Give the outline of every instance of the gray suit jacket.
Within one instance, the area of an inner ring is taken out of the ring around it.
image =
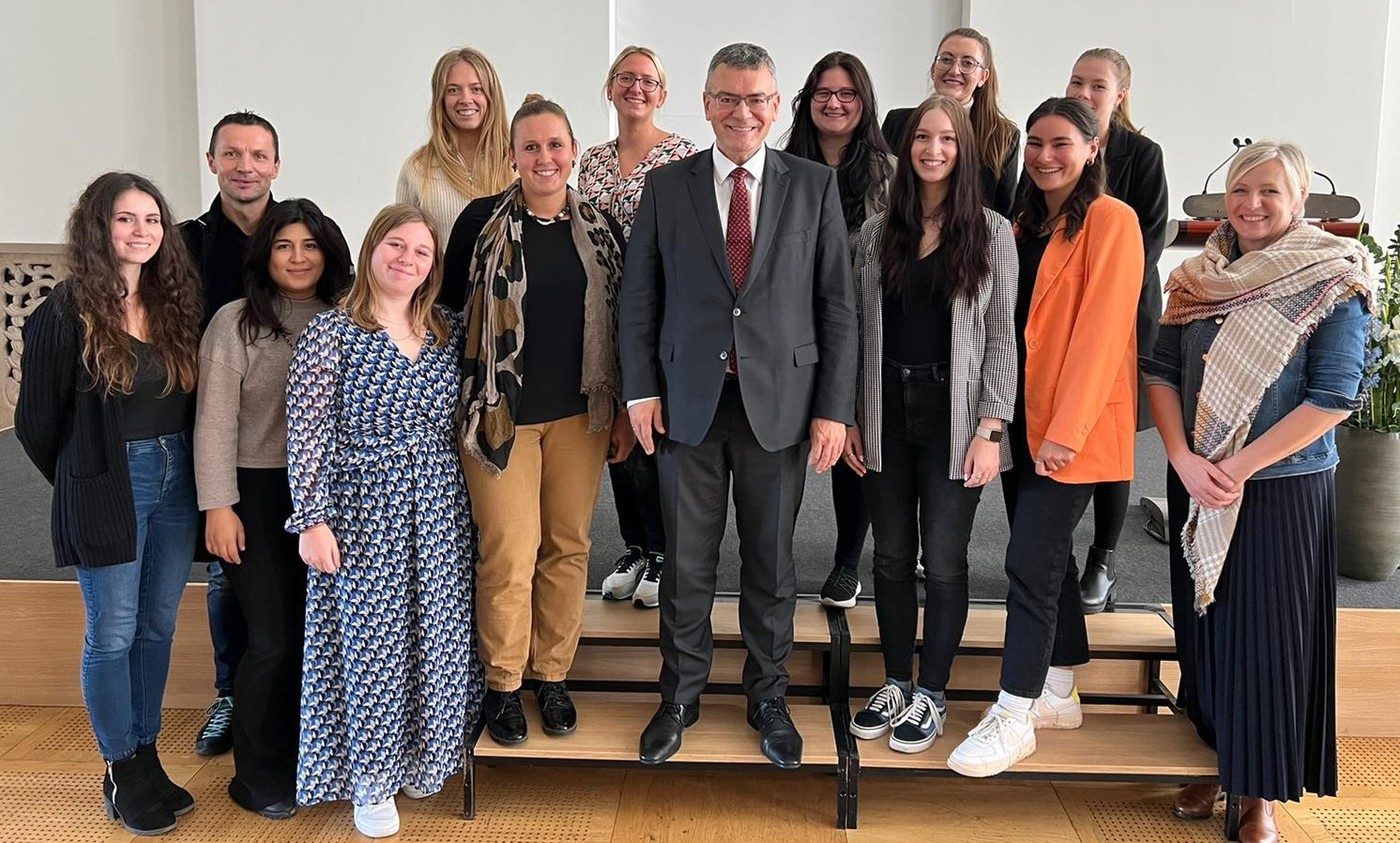
[[[948,479],[964,480],[963,463],[978,418],[996,418],[1012,421],[1019,370],[1014,322],[1018,283],[1018,257],[1010,226],[997,212],[983,208],[989,231],[989,276],[980,286],[975,303],[958,296],[951,305],[952,340],[949,373],[951,413]],[[858,238],[855,253],[861,338],[860,404],[857,411],[868,470],[882,471],[882,441],[883,282],[879,253],[887,213],[881,213],[865,222]],[[1011,468],[1010,435],[1002,436],[1000,472]]]
[[[699,445],[709,431],[718,403],[731,347],[737,351],[740,387],[748,420],[761,447],[772,452],[805,441],[814,416],[853,424],[858,348],[851,263],[834,169],[769,148],[766,155],[753,253],[743,289],[736,294],[728,263],[715,194],[712,151],[659,168],[648,175],[629,241],[618,318],[625,399],[661,396],[667,436],[682,445]]]

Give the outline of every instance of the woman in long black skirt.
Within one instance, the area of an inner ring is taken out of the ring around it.
[[[1334,468],[1338,461],[1332,429],[1356,407],[1373,282],[1363,247],[1300,223],[1311,168],[1301,150],[1289,143],[1261,141],[1248,146],[1235,158],[1227,178],[1227,221],[1211,235],[1201,256],[1189,259],[1169,276],[1169,301],[1151,358],[1143,361],[1153,417],[1168,453],[1173,603],[1182,678],[1180,700],[1202,738],[1218,751],[1220,782],[1183,788],[1173,809],[1183,819],[1208,818],[1221,790],[1243,796],[1240,841],[1277,841],[1273,801],[1300,799],[1305,790],[1324,796],[1337,793],[1334,686],[1336,548]]]

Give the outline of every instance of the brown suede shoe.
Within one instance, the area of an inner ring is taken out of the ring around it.
[[[1243,798],[1241,802],[1241,818],[1238,838],[1239,843],[1276,843],[1280,839],[1275,820],[1275,805],[1273,801],[1253,798]]]
[[[1180,790],[1173,804],[1172,812],[1176,817],[1186,820],[1200,820],[1210,818],[1213,814],[1215,805],[1219,800],[1222,794],[1218,783],[1184,785]]]

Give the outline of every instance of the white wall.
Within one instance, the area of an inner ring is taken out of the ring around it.
[[[201,161],[209,127],[230,110],[251,109],[268,118],[279,130],[283,167],[273,189],[275,197],[310,197],[341,224],[355,254],[369,222],[382,206],[393,201],[396,175],[408,154],[426,139],[431,73],[438,56],[456,46],[471,45],[489,55],[503,81],[506,115],[512,115],[527,92],[540,92],[566,106],[595,101],[609,63],[609,0],[536,0],[527,4],[423,0],[395,3],[362,0],[324,5],[268,0],[195,0],[195,39],[199,59],[198,112],[201,140],[186,154]],[[571,118],[580,141],[607,136],[605,117],[583,108]],[[217,191],[216,183],[205,167],[202,185],[206,203]]]
[[[1400,87],[1400,9],[1392,11],[1389,21],[1386,52],[1381,77],[1383,81],[1382,99],[1379,108],[1380,116],[1379,151],[1374,204],[1366,207],[1366,217],[1373,222],[1374,233],[1385,235],[1379,238],[1384,244],[1400,222],[1400,153]]]
[[[879,120],[890,108],[915,105],[928,91],[928,67],[942,33],[960,24],[960,3],[955,0],[866,0],[856,13],[848,0],[758,3],[751,0],[712,0],[708,3],[660,6],[645,0],[616,0],[616,41],[618,48],[633,43],[653,47],[665,63],[668,76],[668,102],[657,122],[665,128],[686,135],[702,146],[712,143],[713,133],[703,117],[702,94],[708,64],[716,49],[736,41],[751,41],[769,50],[777,64],[779,88],[783,98],[780,117],[769,136],[769,144],[777,146],[791,122],[791,105],[811,68],[822,55],[839,49],[859,56],[871,74],[880,109]]]
[[[59,3],[7,1],[0,5],[0,33],[4,33],[0,86],[0,242],[59,242],[72,204],[93,177],[112,169],[134,170],[154,179],[180,217],[198,208],[198,175],[187,163],[186,152],[196,144],[195,71],[190,0],[87,0]]]

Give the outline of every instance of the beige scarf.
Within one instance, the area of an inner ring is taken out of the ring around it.
[[[1193,451],[1215,464],[1240,450],[1246,440],[1265,389],[1275,382],[1290,358],[1338,303],[1360,293],[1374,307],[1374,279],[1369,254],[1359,241],[1341,239],[1310,225],[1296,224],[1272,245],[1231,260],[1236,250],[1236,235],[1229,223],[1224,223],[1210,236],[1201,255],[1186,260],[1170,274],[1166,288],[1170,296],[1161,324],[1172,325],[1233,313],[1213,341],[1205,368],[1193,429]],[[1212,602],[1239,515],[1242,498],[1221,509],[1205,509],[1193,498],[1182,534],[1185,556],[1195,584],[1195,608],[1201,615]]]

